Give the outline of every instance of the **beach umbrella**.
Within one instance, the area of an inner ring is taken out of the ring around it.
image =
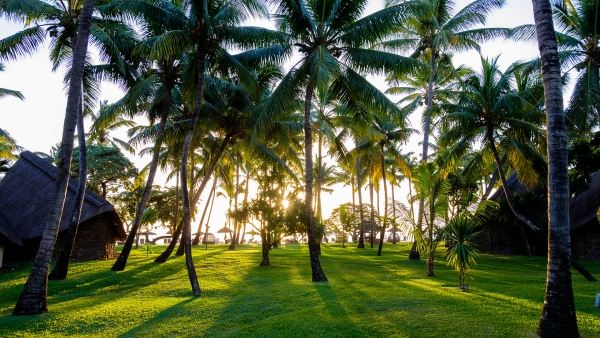
[[[228,228],[225,225],[224,227],[218,230],[217,233],[224,233],[225,235],[225,239],[227,239],[227,235],[228,233],[232,233],[233,231]]]
[[[253,237],[256,235],[260,234],[254,230],[247,232],[244,234],[248,234],[252,236]]]

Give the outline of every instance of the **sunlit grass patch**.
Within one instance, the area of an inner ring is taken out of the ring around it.
[[[271,267],[260,267],[260,245],[241,245],[231,252],[225,244],[193,248],[193,256],[203,294],[202,298],[192,298],[184,257],[173,257],[163,264],[153,263],[154,258],[165,248],[158,245],[148,257],[142,250],[133,250],[126,269],[120,272],[111,271],[112,261],[74,262],[67,281],[49,281],[49,312],[38,316],[15,317],[10,314],[28,275],[31,264],[21,264],[17,270],[0,274],[0,336],[163,337],[167,336],[244,337],[348,337],[355,336],[390,337],[527,337],[535,334],[545,291],[546,259],[538,257],[513,257],[480,255],[477,266],[466,276],[469,292],[459,291],[457,273],[440,261],[435,261],[436,277],[425,277],[425,261],[411,261],[407,259],[409,248],[407,244],[385,245],[382,257],[376,256],[377,248],[357,249],[355,244],[342,249],[339,244],[323,244],[321,262],[330,283],[312,283],[307,246],[300,244],[290,244],[271,250]],[[593,307],[595,293],[600,291],[597,283],[590,283],[574,271],[573,282],[580,331],[583,337],[600,336],[600,310]],[[600,277],[600,263],[583,262],[593,275]]]

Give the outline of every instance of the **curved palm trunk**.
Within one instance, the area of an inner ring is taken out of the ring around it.
[[[388,206],[387,199],[387,188],[385,170],[385,158],[383,150],[383,146],[381,146],[382,157],[381,162],[382,178],[383,182],[384,196],[384,211],[382,228],[380,232],[380,238],[378,250],[378,256],[382,256],[381,255],[384,239],[386,227],[387,211]]]
[[[210,204],[211,198],[214,193],[216,189],[217,180],[215,179],[212,187],[209,193],[209,195],[207,199],[205,207],[202,214],[201,219],[199,223],[198,229],[193,240],[192,245],[195,245],[194,246],[199,244],[199,240],[206,213]]]
[[[362,206],[363,206],[362,199],[361,185],[360,178],[360,161],[357,157],[356,162],[356,170],[357,184],[357,188],[359,204],[360,227],[360,230],[358,242],[358,248],[363,248],[365,247],[364,242],[364,214]]]
[[[326,282],[327,279],[321,267],[319,259],[319,245],[315,237],[314,220],[313,207],[312,203],[313,199],[313,178],[312,143],[312,132],[310,120],[310,110],[312,98],[313,86],[309,84],[306,90],[304,118],[305,144],[305,187],[306,219],[308,239],[308,244],[309,248],[312,274],[312,282]]]
[[[80,98],[80,103],[79,107],[77,123],[79,150],[79,174],[78,187],[73,207],[71,213],[71,220],[61,251],[58,261],[47,278],[50,280],[63,280],[67,277],[70,260],[75,239],[77,234],[81,211],[84,202],[87,179],[87,152],[82,111],[83,98]]]
[[[176,228],[172,235],[171,241],[166,250],[153,261],[157,263],[162,263],[166,262],[169,256],[170,256],[174,249],[176,244],[180,237],[183,228],[183,224],[181,221]]]
[[[484,194],[481,199],[482,201],[487,199],[492,191],[497,180],[499,175],[499,173],[498,169],[493,172],[493,173],[489,183]],[[499,164],[496,165],[503,166],[503,165],[507,158],[507,157],[506,153],[501,159]]]
[[[504,171],[502,167],[502,162],[495,145],[493,133],[494,133],[493,127],[491,123],[488,123],[486,136],[490,145],[490,149],[491,149],[497,165],[497,169],[504,191],[507,202],[510,208],[514,215],[526,224],[532,229],[537,232],[543,231],[539,228],[532,222],[523,214],[516,209],[516,203],[512,194],[509,190]]]
[[[183,145],[180,172],[183,213],[183,244],[185,252],[188,275],[194,296],[201,297],[201,292],[191,254],[191,206],[188,189],[187,167],[190,148],[198,117],[203,104],[203,91],[205,62],[205,45],[199,46],[198,68],[198,78],[197,82],[195,107],[190,120],[190,126]],[[206,35],[206,29],[202,26],[202,36]]]
[[[567,146],[567,136],[564,118],[562,95],[562,84],[555,32],[553,27],[551,6],[548,0],[532,0],[533,4],[537,38],[542,64],[542,74],[545,93],[545,101],[547,113],[548,153],[548,198],[549,202],[548,215],[549,224],[547,280],[545,297],[537,333],[540,337],[579,337],[570,270],[571,256],[570,233],[570,223],[568,207],[569,192]]]
[[[161,138],[165,130],[172,98],[172,87],[168,87],[166,91],[165,100],[156,136],[156,143],[154,147],[146,184],[136,212],[136,216],[128,235],[120,255],[112,266],[111,270],[116,271],[120,271],[124,270],[135,239],[140,226],[144,210],[145,210],[152,188],[158,165]]]
[[[94,4],[94,0],[84,0],[79,22],[78,37],[73,54],[72,69],[69,84],[69,89],[61,142],[61,149],[55,185],[49,208],[49,213],[38,251],[36,255],[32,269],[13,311],[14,315],[40,314],[47,311],[47,281],[48,273],[61,218],[66,194],[73,147],[73,141],[82,90],[82,80],[90,30],[91,20]]]

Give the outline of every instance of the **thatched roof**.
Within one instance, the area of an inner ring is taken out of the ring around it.
[[[573,230],[592,220],[597,218],[597,212],[600,205],[600,171],[593,174],[590,185],[590,189],[582,194],[578,195],[571,199],[570,204],[570,229]],[[529,189],[518,181],[516,173],[514,173],[507,178],[507,183],[512,194],[525,192]],[[490,200],[496,201],[501,198],[504,198],[504,190],[501,186],[496,192],[489,197]]]
[[[593,174],[589,190],[571,199],[570,208],[570,228],[573,230],[592,220],[597,218],[597,212],[600,205],[600,171]]]
[[[0,213],[2,217],[0,221],[0,232],[10,240],[18,244],[20,241],[42,236],[49,210],[49,206],[55,183],[57,168],[33,153],[26,151],[21,154],[19,159],[0,182]],[[94,193],[90,189],[86,189],[85,199],[80,220],[81,223],[101,214],[112,223],[118,239],[125,239],[125,232],[122,223],[114,208],[108,201]],[[70,178],[64,209],[65,213],[61,220],[59,232],[65,230],[69,227],[69,216],[74,203],[78,183],[76,179]],[[13,240],[16,235],[18,241]]]
[[[517,173],[514,172],[506,179],[509,190],[512,194],[525,192],[529,189],[523,184],[518,181]],[[505,195],[503,186],[500,186],[495,192],[488,197],[488,199],[493,201],[497,201],[501,198],[505,198]]]

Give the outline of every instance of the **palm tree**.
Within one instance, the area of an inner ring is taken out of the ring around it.
[[[77,37],[83,1],[72,0],[47,2],[42,0],[31,0],[17,1],[11,0],[3,3],[0,15],[25,24],[25,29],[10,36],[0,40],[0,59],[7,59],[14,60],[34,54],[49,36],[50,58],[52,65],[52,71],[56,71],[61,65],[70,66],[70,62]],[[117,74],[130,74],[132,69],[125,59],[130,55],[131,49],[135,42],[136,33],[131,27],[119,20],[114,20],[100,7],[94,10],[99,14],[93,17],[90,35],[91,43],[99,49],[99,61],[108,64],[101,67],[89,65],[90,60],[86,59],[84,78],[84,108],[87,112],[96,105],[98,100],[100,79],[104,78],[122,82],[128,80],[119,80]],[[65,79],[69,78],[68,74]]]
[[[333,1],[295,0],[272,1],[276,12],[276,26],[289,35],[289,40],[298,50],[301,55],[300,61],[295,64],[275,90],[264,110],[264,115],[259,124],[267,126],[274,116],[294,103],[300,91],[304,91],[305,181],[305,195],[307,214],[307,227],[312,275],[312,280],[316,282],[328,281],[320,265],[318,254],[318,246],[315,235],[313,204],[313,179],[312,128],[310,114],[315,90],[323,90],[329,86],[332,98],[345,102],[352,102],[354,107],[359,107],[359,102],[379,111],[387,110],[399,114],[398,109],[386,97],[363,78],[358,72],[372,73],[401,68],[408,69],[415,63],[401,56],[369,49],[369,44],[379,41],[394,29],[406,16],[408,9],[393,6],[359,19],[366,6],[366,1],[360,0]]]
[[[100,116],[95,121],[96,130],[102,136],[100,132],[116,122],[126,123],[117,114],[122,112],[127,113],[131,116],[145,110],[150,114],[149,118],[151,122],[158,114],[159,124],[150,129],[155,138],[145,187],[138,204],[135,218],[122,250],[112,267],[112,271],[120,271],[124,270],[145,209],[151,192],[158,165],[160,150],[169,115],[171,113],[173,92],[178,82],[180,74],[179,60],[169,56],[162,56],[148,55],[157,67],[156,69],[150,69],[140,81],[129,90],[125,97],[108,109],[100,112]],[[147,46],[149,39],[142,43],[138,50],[144,51],[152,48]]]
[[[459,285],[463,291],[465,290],[464,283],[464,277],[471,264],[475,264],[475,258],[477,254],[477,250],[469,243],[482,231],[476,231],[476,225],[471,216],[467,214],[460,214],[453,218],[448,224],[444,231],[447,241],[451,242],[444,255],[448,262],[448,264],[455,268],[459,273]]]
[[[480,50],[479,43],[508,34],[508,30],[499,28],[473,28],[479,25],[483,25],[486,21],[486,17],[492,10],[500,8],[504,5],[505,0],[476,0],[463,8],[453,15],[452,12],[455,6],[455,2],[451,0],[422,0],[423,10],[418,12],[399,27],[399,39],[390,40],[382,44],[385,48],[396,50],[413,50],[411,57],[415,58],[428,57],[429,61],[429,79],[427,85],[427,104],[423,116],[423,138],[422,161],[428,161],[429,139],[431,124],[431,116],[434,106],[434,84],[443,79],[444,72],[439,71],[441,62],[450,58],[450,53],[472,49]],[[409,255],[409,259],[420,259],[419,254],[416,250],[416,242],[413,246]],[[424,201],[420,199],[419,204],[418,224],[422,224],[422,210],[424,210]],[[399,0],[387,0],[387,5],[412,3],[411,1]]]
[[[92,122],[89,133],[87,135],[87,142],[113,146],[123,149],[132,155],[135,154],[135,149],[129,144],[127,142],[115,137],[110,136],[110,132],[124,127],[129,128],[135,126],[135,122],[131,119],[127,119],[121,116],[115,116],[111,114],[107,114],[106,112],[109,108],[108,101],[104,100],[100,104],[98,112],[95,114],[89,114],[85,117],[91,118]]]
[[[14,154],[15,151],[21,151],[24,149],[18,145],[16,141],[7,131],[0,128],[0,158],[3,159],[9,160],[9,161],[17,159],[17,155]]]
[[[397,50],[415,49],[410,57],[416,58],[427,55],[430,63],[429,78],[427,90],[427,106],[424,116],[423,145],[422,160],[427,161],[431,119],[430,114],[433,106],[434,88],[435,82],[439,80],[441,74],[438,70],[439,62],[447,58],[449,53],[456,51],[462,51],[473,48],[479,50],[479,43],[498,37],[506,36],[509,30],[498,28],[473,28],[479,25],[484,25],[488,14],[495,9],[501,8],[506,0],[477,0],[471,3],[453,15],[452,11],[456,3],[451,0],[424,0],[426,11],[416,12],[420,15],[409,18],[404,24],[399,26],[400,39],[390,40],[382,44],[384,47]],[[388,0],[387,5],[410,3],[403,0]]]
[[[542,312],[538,326],[538,335],[545,337],[579,337],[572,287],[570,268],[571,259],[570,236],[570,224],[568,206],[569,195],[567,145],[567,135],[563,112],[562,91],[562,85],[556,37],[553,25],[551,8],[548,0],[533,0],[534,17],[538,43],[542,64],[542,74],[545,92],[545,102],[547,113],[548,153],[548,195],[549,203],[548,212],[549,246],[546,291]]]
[[[13,312],[15,315],[38,314],[47,311],[47,277],[65,199],[73,146],[73,137],[82,95],[82,82],[92,15],[94,4],[94,0],[84,0],[77,31],[78,39],[73,53],[72,66],[69,84],[69,91],[61,144],[61,150],[54,192],[50,204],[50,210],[46,225],[34,263],[30,274]]]
[[[566,112],[568,128],[578,137],[586,137],[600,122],[600,112],[598,108],[600,104],[600,60],[598,56],[599,40],[598,21],[600,17],[600,8],[597,0],[552,0],[553,17],[558,31],[555,32],[558,45],[558,54],[562,70],[566,72],[576,70],[578,74]],[[516,40],[522,40],[534,42],[536,38],[535,25],[523,25],[513,29],[511,37]],[[540,69],[540,59],[531,62],[536,70]]]
[[[502,74],[497,63],[498,58],[489,59],[481,58],[482,72],[467,78],[462,86],[463,90],[456,104],[443,104],[444,110],[449,112],[441,121],[449,125],[447,131],[439,138],[442,145],[452,145],[449,156],[454,163],[465,156],[469,149],[479,141],[483,140],[483,146],[494,158],[507,201],[514,214],[536,232],[540,229],[516,209],[513,197],[507,184],[501,155],[505,153],[517,170],[520,180],[530,185],[537,183],[538,175],[532,168],[535,161],[543,161],[539,153],[545,144],[545,136],[541,128],[545,117],[537,105],[537,100],[527,100],[535,96],[536,88],[532,88],[528,91],[518,92],[511,87],[512,80],[511,69]]]
[[[88,174],[87,155],[87,147],[85,137],[85,133],[83,117],[83,109],[81,100],[80,99],[78,110],[77,123],[79,154],[79,161],[78,185],[75,200],[70,216],[70,222],[68,230],[62,246],[58,260],[48,277],[51,280],[62,280],[66,278],[71,257],[72,251],[78,228],[85,195]]]
[[[414,177],[417,196],[425,201],[424,219],[426,228],[425,231],[414,231],[414,234],[420,247],[421,252],[427,253],[428,257],[427,266],[427,276],[434,276],[434,258],[436,249],[441,237],[441,232],[440,219],[445,219],[448,211],[448,195],[450,188],[449,183],[440,168],[439,163],[423,162],[417,168]]]

